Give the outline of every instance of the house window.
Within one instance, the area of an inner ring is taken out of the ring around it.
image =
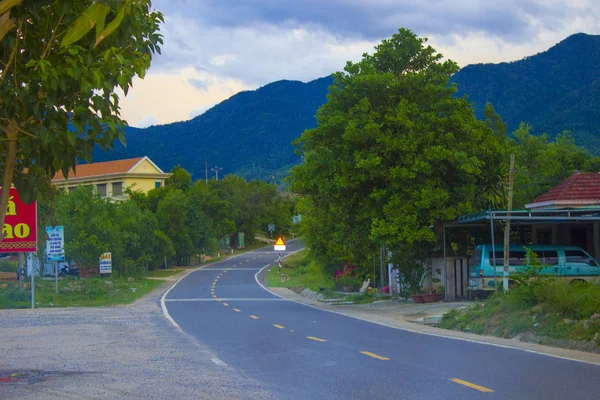
[[[105,197],[107,196],[107,185],[105,184],[97,184],[97,192],[100,196]]]
[[[112,185],[112,195],[115,196],[119,196],[123,194],[122,189],[122,182],[113,182]]]
[[[156,180],[155,183],[155,188],[157,188],[157,189],[161,187],[161,182],[160,180]]]
[[[68,193],[70,193],[74,192],[74,191],[76,188],[76,186],[72,186],[68,187]]]

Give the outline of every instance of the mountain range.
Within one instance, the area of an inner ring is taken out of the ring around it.
[[[301,160],[290,143],[300,136],[304,130],[316,126],[315,114],[320,106],[325,103],[328,86],[332,83],[332,77],[325,77],[306,83],[295,81],[277,81],[253,91],[240,92],[191,120],[139,129],[129,127],[126,132],[127,148],[116,142],[114,150],[106,153],[99,149],[94,150],[94,161],[103,161],[147,155],[166,171],[179,164],[191,173],[195,179],[204,179],[206,171],[213,177],[215,167],[221,168],[219,175],[232,173],[250,179],[280,182],[290,168]],[[467,65],[451,78],[458,88],[457,96],[467,95],[478,117],[482,118],[485,102],[491,102],[512,131],[523,121],[531,125],[533,133],[546,133],[551,138],[566,130],[571,131],[577,143],[595,154],[600,154],[600,46],[600,36],[575,34],[544,52],[510,63]]]

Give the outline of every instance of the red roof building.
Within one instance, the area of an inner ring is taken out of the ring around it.
[[[115,200],[122,200],[126,198],[126,189],[130,188],[135,191],[141,191],[145,193],[155,188],[164,187],[166,179],[172,175],[163,171],[147,157],[136,158],[78,165],[75,171],[70,171],[67,179],[60,171],[53,177],[52,184],[58,188],[71,192],[77,185],[92,185],[97,193],[104,197],[108,197]]]
[[[560,184],[547,192],[539,196],[531,203],[524,206],[529,209],[545,209],[549,208],[554,209],[590,207],[600,206],[600,173],[585,173],[575,172]]]

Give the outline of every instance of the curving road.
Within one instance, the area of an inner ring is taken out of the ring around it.
[[[219,357],[212,361],[223,368],[230,367],[241,377],[258,381],[277,399],[546,399],[597,399],[600,392],[600,366],[496,346],[414,333],[387,327],[312,308],[274,295],[259,285],[257,275],[262,268],[275,265],[278,252],[263,250],[243,254],[190,273],[163,296],[163,304],[170,318],[183,330],[207,346]],[[300,249],[301,242],[288,242],[285,255]]]

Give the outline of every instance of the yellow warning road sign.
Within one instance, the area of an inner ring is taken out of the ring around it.
[[[274,250],[277,251],[285,251],[286,249],[285,241],[284,240],[282,236],[279,236],[276,240],[274,246]]]

